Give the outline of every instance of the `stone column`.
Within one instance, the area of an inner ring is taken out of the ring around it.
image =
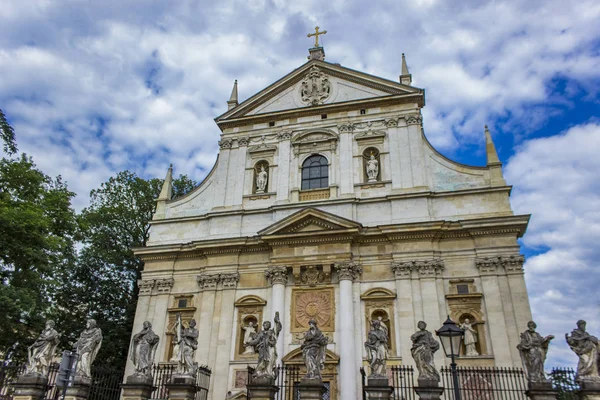
[[[412,275],[412,262],[408,261],[402,262],[392,262],[391,268],[395,275],[397,298],[396,317],[400,340],[400,355],[402,356],[403,364],[408,365],[412,360],[412,356],[410,351],[412,344],[410,337],[416,331],[415,318],[413,310],[413,303],[411,279]]]
[[[19,377],[14,385],[15,391],[13,399],[16,400],[42,400],[45,394],[48,380],[46,376],[35,374],[24,374]]]
[[[290,175],[290,140],[292,135],[291,131],[285,131],[278,133],[277,138],[280,140],[278,152],[278,159],[277,163],[278,167],[278,180],[277,185],[271,189],[277,192],[277,201],[282,202],[287,202],[289,199]],[[295,173],[296,171],[291,172]]]
[[[557,400],[557,391],[553,387],[551,382],[528,382],[528,389],[525,393],[529,399],[534,400]]]
[[[339,370],[340,381],[339,383],[341,399],[358,399],[357,391],[358,369],[357,358],[355,352],[354,341],[355,333],[352,290],[353,282],[357,278],[362,271],[361,267],[355,262],[350,261],[335,264],[339,280],[339,313],[340,313],[338,333],[340,361]]]
[[[271,302],[271,322],[273,321],[276,312],[279,312],[281,323],[284,330],[286,326],[285,319],[287,318],[285,310],[285,287],[287,283],[288,275],[287,267],[283,266],[279,266],[268,269],[265,274],[270,285],[272,285]],[[277,352],[278,356],[277,365],[281,365],[281,360],[284,355],[284,340],[281,334],[277,342]]]
[[[216,289],[220,278],[218,273],[200,273],[196,278],[200,291],[202,291],[202,301],[199,306],[200,310],[200,315],[198,323],[199,337],[198,347],[196,351],[196,360],[201,365],[209,365],[209,356],[211,345],[211,335],[213,331],[212,323],[214,314]]]
[[[91,378],[79,375],[74,377],[74,380],[71,386],[67,387],[64,399],[67,400],[87,400],[89,396],[92,381]]]

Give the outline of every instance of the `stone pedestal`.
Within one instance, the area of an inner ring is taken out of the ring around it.
[[[35,374],[25,374],[20,376],[15,384],[13,385],[15,389],[14,400],[39,400],[43,398],[46,391],[48,380],[46,376]]]
[[[418,384],[414,389],[417,394],[421,400],[439,400],[442,394],[443,394],[444,388],[439,386],[439,382],[435,380],[431,380],[419,379]]]
[[[370,400],[374,399],[389,400],[393,391],[393,387],[390,386],[387,378],[383,377],[376,378],[367,378],[367,384],[364,389],[367,395],[367,399]]]
[[[274,385],[274,379],[262,378],[254,378],[252,383],[247,384],[248,396],[249,400],[274,400],[276,394],[280,389]]]
[[[327,390],[321,379],[315,379],[303,378],[300,382],[297,387],[300,394],[300,400],[321,400],[323,397],[323,395]]]
[[[551,382],[528,382],[528,389],[525,393],[529,399],[534,400],[556,400],[557,396],[557,392],[553,388]]]
[[[122,400],[146,400],[150,398],[153,390],[154,389],[152,376],[140,375],[131,375],[126,379],[126,383],[121,385],[122,389]]]
[[[170,382],[164,386],[168,389],[168,400],[194,400],[196,393],[196,386],[194,377],[186,375],[182,375],[174,374],[171,378]]]
[[[91,378],[80,376],[75,376],[72,386],[67,387],[65,395],[65,400],[87,400],[89,396],[91,385]]]
[[[584,381],[580,383],[580,389],[577,393],[580,399],[581,400],[600,400],[600,382]]]

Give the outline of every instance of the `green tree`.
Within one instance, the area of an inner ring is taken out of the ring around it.
[[[159,179],[145,180],[128,171],[124,171],[111,178],[90,193],[90,205],[82,211],[79,220],[83,247],[80,251],[77,264],[74,268],[64,272],[62,277],[63,289],[57,302],[57,319],[63,327],[63,331],[71,333],[63,338],[64,342],[74,342],[85,323],[86,318],[95,318],[103,331],[104,339],[96,363],[109,365],[113,367],[124,366],[126,360],[138,293],[137,284],[144,266],[142,261],[133,254],[133,248],[145,246],[149,237],[150,221],[156,206],[156,199],[160,192],[163,181]],[[172,182],[177,194],[183,194],[195,186],[195,182],[183,175]]]
[[[55,286],[54,278],[57,271],[67,265],[72,265],[75,258],[74,237],[77,226],[75,213],[71,206],[71,201],[74,195],[60,178],[52,179],[38,169],[30,157],[22,154],[20,158],[14,159],[3,158],[0,163],[0,305],[0,352],[7,354],[13,348],[17,349],[14,358],[23,359],[28,345],[40,331],[49,306]]]
[[[15,135],[14,130],[8,122],[3,111],[0,108],[0,138],[3,143],[3,151],[10,155],[17,153],[17,149]]]

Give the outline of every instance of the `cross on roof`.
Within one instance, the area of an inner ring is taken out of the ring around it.
[[[313,47],[319,47],[319,44],[318,39],[319,35],[325,34],[328,32],[325,30],[319,33],[319,28],[317,25],[315,28],[315,33],[310,33],[306,36],[310,38],[310,37],[315,36],[315,46]]]

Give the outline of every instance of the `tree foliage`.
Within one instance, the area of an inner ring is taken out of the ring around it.
[[[74,237],[77,225],[74,211],[71,206],[71,200],[74,196],[60,178],[52,179],[36,168],[31,158],[23,154],[20,158],[14,159],[3,158],[0,163],[0,305],[0,352],[7,354],[15,343],[27,344],[43,326],[43,319],[50,304],[57,271],[66,265],[72,265],[75,259],[74,246]],[[19,345],[16,357],[23,357],[25,349]]]
[[[10,155],[17,153],[17,149],[15,135],[14,130],[8,122],[3,111],[0,108],[0,139],[3,143],[3,151]]]

